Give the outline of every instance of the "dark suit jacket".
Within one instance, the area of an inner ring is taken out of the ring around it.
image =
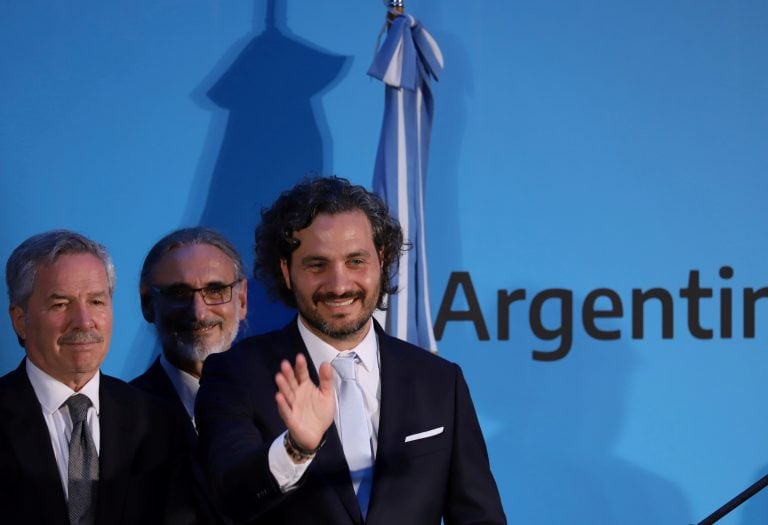
[[[95,521],[99,524],[116,524],[179,523],[176,517],[184,514],[188,498],[180,470],[181,460],[176,443],[179,439],[180,425],[170,411],[155,402],[151,397],[119,380],[102,374],[100,381],[100,480]],[[0,519],[5,524],[68,524],[68,510],[47,427],[38,401],[27,375],[23,360],[21,366],[0,379],[0,510]]]
[[[376,323],[381,365],[380,425],[372,491],[366,523],[370,525],[438,525],[443,517],[445,524],[506,524],[496,484],[490,471],[486,448],[466,384],[458,366],[409,344],[386,335]],[[244,340],[228,352],[207,358],[196,406],[196,420],[200,437],[200,451],[213,488],[232,517],[239,521],[274,525],[317,524],[340,525],[363,523],[335,425],[330,426],[326,442],[309,467],[298,488],[283,495],[268,468],[268,447],[285,428],[276,409],[274,377],[283,358],[293,362],[300,351],[310,359],[294,321],[282,330]],[[444,431],[434,436],[405,443],[405,437],[443,426]],[[313,381],[318,382],[316,371],[310,366]]]
[[[196,515],[192,521],[199,524],[214,525],[229,522],[215,510],[201,470],[193,453],[197,446],[197,434],[193,424],[173,384],[157,358],[151,366],[141,375],[132,380],[130,384],[137,387],[169,404],[183,423],[187,441],[188,455],[188,460],[195,479],[193,485]]]

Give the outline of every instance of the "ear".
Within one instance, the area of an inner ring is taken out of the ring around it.
[[[26,319],[25,321],[26,313],[19,305],[11,305],[9,308],[9,313],[14,330],[21,344],[26,338]]]
[[[281,269],[286,287],[290,290],[292,289],[290,277],[290,271],[288,263],[286,259],[281,259],[280,263]]]
[[[246,317],[247,311],[247,285],[248,281],[247,278],[243,278],[239,284],[239,290],[236,299],[239,303],[240,307],[239,313],[239,318],[242,322]]]
[[[143,316],[146,321],[150,323],[154,323],[154,309],[151,292],[148,287],[144,286],[140,286],[140,292],[141,308]]]

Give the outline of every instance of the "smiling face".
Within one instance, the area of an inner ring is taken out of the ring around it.
[[[301,318],[311,331],[338,350],[346,350],[354,347],[365,337],[370,326],[369,321],[376,307],[381,284],[381,263],[373,242],[371,225],[364,213],[359,211],[332,214],[319,214],[307,228],[295,232],[294,236],[301,244],[292,254],[290,264],[286,260],[281,261],[281,268],[286,284],[294,293]]]
[[[32,291],[25,309],[18,305],[11,305],[10,310],[12,322],[17,335],[23,340],[28,359],[44,372],[77,391],[93,377],[106,356],[111,338],[112,324],[112,303],[105,266],[99,258],[90,254],[66,254],[58,257],[52,265],[38,267]]]
[[[154,292],[147,287],[141,288],[142,304],[146,320],[155,323],[165,357],[178,367],[198,376],[202,368],[202,363],[208,355],[228,350],[237,335],[240,321],[244,319],[247,311],[247,282],[243,280],[234,284],[231,300],[222,304],[206,305],[200,292],[196,292],[187,300],[178,301],[166,294]],[[226,254],[216,247],[206,244],[189,244],[174,249],[165,254],[152,269],[149,282],[156,289],[176,292],[193,289],[225,287],[236,280],[234,264]]]

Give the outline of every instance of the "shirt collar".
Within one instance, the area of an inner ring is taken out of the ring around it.
[[[324,362],[330,362],[341,352],[326,342],[321,339],[306,327],[302,318],[298,315],[297,322],[299,331],[309,354],[316,368],[319,369],[320,364]],[[368,332],[362,341],[355,348],[348,350],[355,352],[358,356],[362,365],[367,371],[371,371],[375,369],[377,364],[378,343],[372,320],[368,320]]]
[[[199,387],[199,380],[194,376],[176,367],[167,360],[165,356],[161,354],[160,359],[160,363],[166,373],[171,381],[181,401],[190,417],[194,418],[194,410],[195,400]]]
[[[97,414],[100,414],[99,390],[100,380],[100,370],[77,392],[40,369],[28,357],[25,361],[26,372],[38,400],[44,412],[49,415],[59,410],[67,399],[77,393],[86,395],[90,400]]]

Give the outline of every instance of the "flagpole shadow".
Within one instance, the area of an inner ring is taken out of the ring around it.
[[[308,174],[329,174],[333,166],[332,141],[320,98],[342,80],[351,65],[351,58],[324,50],[292,33],[287,26],[287,0],[255,0],[254,5],[254,26],[264,26],[262,31],[235,44],[199,87],[195,95],[198,104],[212,112],[211,125],[206,150],[201,156],[200,169],[209,173],[207,181],[198,180],[207,191],[190,199],[187,220],[218,229],[233,242],[240,252],[250,273],[253,259],[253,231],[260,218],[260,210]],[[258,333],[280,326],[294,313],[268,298],[262,285],[251,278],[249,282],[249,313],[246,334]]]
[[[205,143],[200,155],[181,225],[203,225],[217,229],[231,240],[243,258],[247,274],[251,274],[253,262],[253,231],[260,218],[260,210],[308,174],[328,174],[332,168],[332,141],[320,99],[344,78],[351,64],[351,58],[330,52],[292,33],[287,26],[287,0],[254,0],[253,31],[233,44],[209,73],[192,92],[191,97],[200,108],[210,113],[210,122]],[[239,333],[239,338],[281,327],[294,315],[292,311],[268,297],[263,286],[249,276],[248,316]],[[132,377],[143,371],[159,352],[153,331],[142,328],[135,336],[130,356],[123,365],[125,377]]]

